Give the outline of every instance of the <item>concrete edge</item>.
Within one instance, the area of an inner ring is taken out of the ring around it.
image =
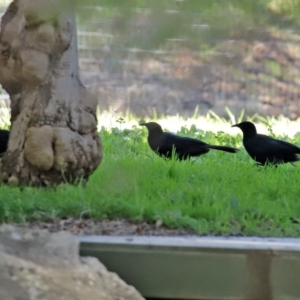
[[[243,299],[267,300],[272,299],[285,300],[300,299],[300,239],[292,238],[252,238],[220,237],[198,237],[194,236],[178,237],[130,236],[80,236],[80,253],[84,256],[96,256],[111,271],[115,272],[128,283],[136,287],[144,297],[163,299],[212,299],[216,300]]]

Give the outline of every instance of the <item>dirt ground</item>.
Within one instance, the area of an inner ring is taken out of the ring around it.
[[[82,219],[76,219],[70,218],[65,220],[55,220],[47,222],[34,222],[19,224],[12,224],[18,227],[23,227],[35,229],[44,229],[51,232],[55,232],[63,230],[68,231],[75,235],[109,235],[113,236],[134,235],[161,236],[173,236],[192,235],[196,235],[195,231],[187,229],[168,229],[159,221],[154,224],[149,224],[145,222],[132,222],[125,220],[110,220],[94,221]]]

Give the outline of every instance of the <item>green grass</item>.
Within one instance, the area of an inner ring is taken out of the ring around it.
[[[139,128],[125,129],[114,127],[110,130],[102,128],[101,135],[104,145],[105,156],[102,163],[93,175],[85,188],[65,185],[55,189],[40,189],[26,188],[22,190],[5,186],[0,186],[0,220],[4,222],[45,221],[57,218],[78,217],[82,214],[86,217],[95,219],[110,218],[124,218],[132,220],[144,220],[151,223],[161,219],[166,226],[173,228],[183,227],[195,229],[199,234],[222,235],[296,236],[300,235],[300,225],[290,220],[300,220],[300,169],[289,164],[282,165],[276,169],[271,167],[257,167],[243,149],[236,155],[213,150],[199,158],[181,162],[174,160],[166,161],[154,154],[146,143],[146,131]],[[239,129],[231,129],[232,134],[221,132],[216,133],[199,131],[195,126],[181,128],[179,134],[195,137],[211,143],[241,146],[241,134],[235,135]],[[295,139],[287,139],[300,145],[300,138],[297,134]]]

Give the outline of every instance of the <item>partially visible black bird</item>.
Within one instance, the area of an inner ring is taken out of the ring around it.
[[[237,153],[238,149],[232,147],[211,145],[196,139],[191,138],[187,137],[182,137],[168,132],[164,132],[159,124],[154,122],[149,122],[139,124],[147,127],[148,131],[148,143],[151,149],[159,155],[167,158],[171,158],[173,149],[179,160],[187,159],[190,157],[198,156],[202,155],[206,153],[211,149],[219,150],[232,153]]]
[[[300,148],[290,143],[280,140],[261,134],[257,134],[256,128],[254,124],[250,122],[246,121],[238,124],[233,125],[232,127],[238,127],[242,130],[243,134],[243,144],[246,150],[251,157],[259,164],[264,165],[269,164],[276,165],[283,163],[291,162],[292,163],[299,160]]]
[[[6,151],[7,150],[9,137],[10,132],[11,131],[5,130],[0,129],[0,157],[2,157],[2,156]]]

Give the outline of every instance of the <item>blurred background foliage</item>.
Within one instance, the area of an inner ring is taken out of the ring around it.
[[[141,117],[151,117],[155,115],[171,115],[178,114],[188,117],[196,113],[204,114],[211,110],[222,116],[226,116],[225,107],[228,107],[236,116],[245,108],[245,116],[257,113],[263,115],[285,116],[296,120],[300,115],[299,103],[300,99],[299,88],[300,69],[299,26],[300,0],[294,0],[163,0],[91,1],[78,1],[79,46],[81,57],[81,67],[85,83],[98,96],[101,110],[109,110],[113,112],[124,112],[128,110]]]
[[[139,46],[143,45],[156,47],[164,43],[166,39],[177,38],[191,40],[192,44],[197,49],[201,43],[210,42],[219,38],[230,38],[232,31],[250,31],[252,30],[263,31],[270,28],[285,29],[291,31],[295,31],[299,29],[300,0],[294,0],[218,0],[129,0],[125,1],[119,0],[89,0],[85,1],[79,0],[78,21],[84,26],[90,21],[95,24],[95,29],[97,29],[96,20],[110,20],[117,35],[126,35],[130,32],[130,38],[127,39],[127,44],[133,46]],[[251,38],[251,34],[245,37]]]
[[[254,114],[278,116],[282,115],[296,120],[300,115],[300,63],[299,30],[300,0],[84,0],[77,0],[78,42],[82,80],[89,90],[99,98],[100,111],[124,115],[129,112],[139,117],[148,118],[165,115],[179,115],[186,117],[205,114],[211,110],[221,117],[228,116],[224,107],[229,108],[234,115],[238,115],[245,108],[245,116]],[[3,12],[8,2],[3,0]]]

